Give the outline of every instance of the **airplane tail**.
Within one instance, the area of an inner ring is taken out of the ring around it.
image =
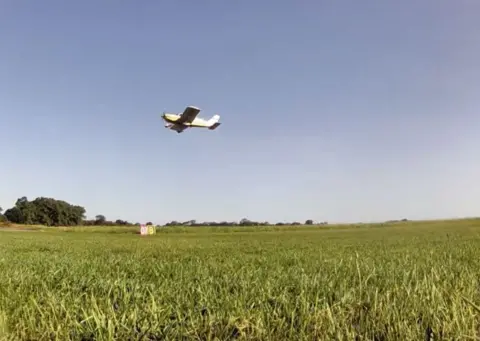
[[[220,116],[218,115],[214,115],[212,118],[207,121],[208,127],[211,130],[213,130],[217,128],[221,123],[219,123]]]

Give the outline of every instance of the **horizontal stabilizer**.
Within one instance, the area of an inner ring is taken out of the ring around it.
[[[215,123],[208,128],[208,129],[213,130],[215,130],[219,125],[220,127],[221,123],[217,122]]]

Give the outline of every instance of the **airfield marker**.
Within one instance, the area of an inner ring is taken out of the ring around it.
[[[154,226],[148,226],[144,224],[143,223],[140,227],[140,234],[143,235],[151,235],[156,234],[156,230]]]

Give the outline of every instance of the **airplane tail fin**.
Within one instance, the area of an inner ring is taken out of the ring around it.
[[[217,128],[221,123],[219,123],[220,116],[219,115],[215,115],[207,122],[210,130],[213,130]]]

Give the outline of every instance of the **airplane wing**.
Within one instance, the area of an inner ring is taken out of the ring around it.
[[[186,107],[180,118],[175,122],[180,124],[183,123],[191,123],[196,117],[200,111],[200,109],[192,106],[187,106],[189,107]]]
[[[187,127],[183,125],[174,124],[169,128],[175,131],[177,131],[177,133],[181,133],[182,132],[186,129],[187,129]]]

